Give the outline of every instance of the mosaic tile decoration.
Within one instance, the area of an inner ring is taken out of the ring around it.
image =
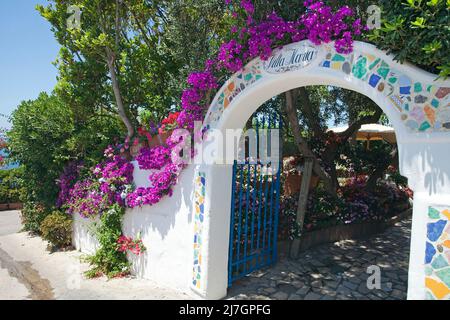
[[[450,131],[450,87],[439,87],[432,84],[418,82],[392,67],[382,59],[370,54],[360,54],[354,53],[347,55],[338,54],[331,48],[327,48],[328,51],[326,57],[320,64],[321,67],[343,72],[345,75],[354,77],[367,83],[375,90],[387,96],[392,103],[392,105],[400,114],[401,118],[410,130],[415,132]]]
[[[257,61],[247,66],[241,71],[228,80],[226,84],[221,89],[218,94],[218,99],[216,103],[212,105],[206,117],[205,124],[206,128],[208,128],[219,120],[222,114],[236,97],[247,88],[259,80],[263,78],[262,70],[263,66],[262,61]]]
[[[431,83],[423,83],[417,81],[391,66],[388,62],[374,55],[354,52],[348,55],[336,53],[332,46],[324,46],[326,56],[324,60],[320,61],[319,67],[341,72],[348,77],[353,77],[365,82],[374,89],[388,97],[392,104],[392,108],[396,109],[405,125],[412,132],[450,132],[450,86],[441,87]],[[205,118],[204,129],[208,129],[214,126],[219,120],[223,113],[235,98],[246,89],[267,75],[263,70],[263,63],[259,60],[254,60],[241,71],[231,77],[218,93],[218,97],[211,106]]]
[[[194,222],[194,252],[193,275],[192,284],[195,288],[200,289],[202,282],[202,245],[203,227],[205,208],[204,209],[205,204],[206,184],[206,174],[200,171],[195,178],[195,190],[194,199],[195,203]]]
[[[426,246],[425,267],[426,279],[425,277],[426,293],[426,300],[450,300],[450,209],[444,209],[441,210],[433,207],[429,207],[428,217],[430,222],[427,225],[427,239]]]

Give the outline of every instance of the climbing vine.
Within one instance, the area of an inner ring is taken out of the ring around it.
[[[105,275],[110,278],[123,276],[128,274],[130,265],[127,259],[126,252],[119,250],[117,241],[122,235],[122,220],[126,210],[118,204],[113,204],[107,212],[101,215],[99,224],[96,230],[96,235],[99,242],[100,246],[94,255],[86,257],[86,261],[93,267],[85,273],[87,277],[91,278]]]

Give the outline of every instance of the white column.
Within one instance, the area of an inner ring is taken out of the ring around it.
[[[205,212],[204,217],[202,237],[203,242],[202,251],[202,261],[201,265],[202,271],[201,278],[202,280],[200,288],[193,289],[203,298],[208,299],[219,299],[223,298],[227,295],[228,279],[228,262],[231,204],[232,178],[232,165],[211,165],[209,166],[201,166],[200,171],[205,173],[206,183]]]

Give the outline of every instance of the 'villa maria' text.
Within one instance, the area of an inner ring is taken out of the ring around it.
[[[316,50],[309,47],[305,48],[299,49],[298,48],[291,50],[287,51],[283,51],[276,55],[272,56],[268,64],[266,64],[266,70],[278,72],[283,71],[287,71],[291,68],[295,68],[304,67],[310,63],[317,55],[317,50]]]

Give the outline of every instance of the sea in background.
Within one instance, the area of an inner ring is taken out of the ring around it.
[[[17,163],[12,163],[14,164],[9,164],[5,166],[0,167],[0,170],[8,170],[13,169],[19,167],[19,164]],[[0,155],[4,157],[8,156],[7,155],[5,151],[4,150],[0,150]]]

